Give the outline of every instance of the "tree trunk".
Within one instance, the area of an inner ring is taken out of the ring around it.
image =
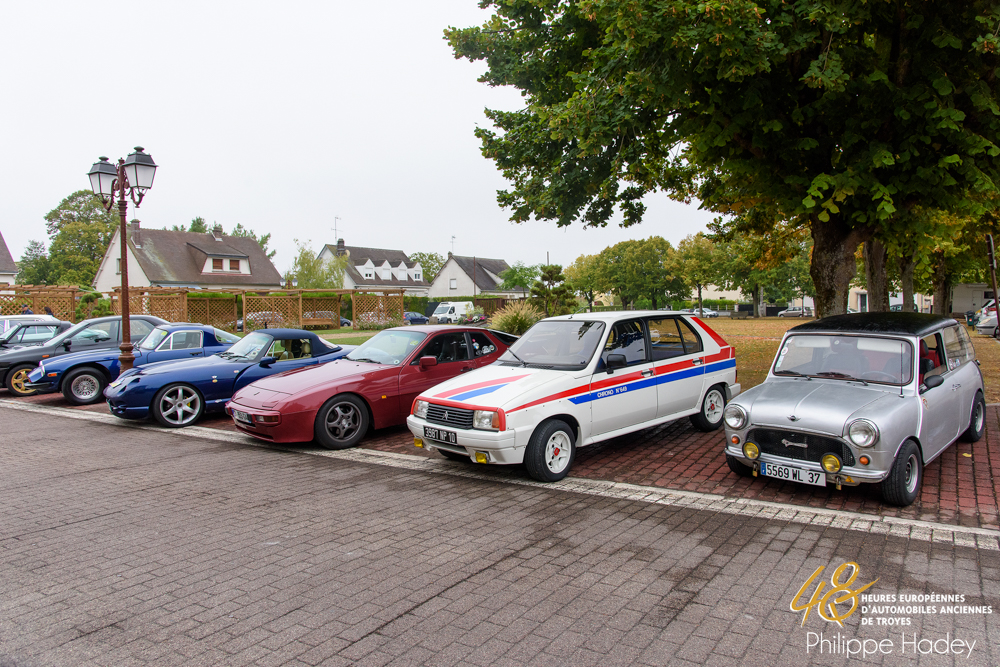
[[[868,229],[852,229],[845,223],[835,218],[825,223],[814,218],[811,223],[811,233],[814,243],[810,271],[816,291],[816,314],[819,318],[846,313],[850,284],[856,273],[855,254],[859,245],[868,239],[873,232]]]
[[[752,291],[753,315],[754,318],[760,318],[760,285],[754,285]]]
[[[868,311],[873,312],[889,312],[889,284],[887,270],[887,249],[883,243],[875,239],[869,239],[864,244],[864,254],[868,299]]]
[[[945,261],[942,253],[936,253],[936,266],[934,275],[932,280],[933,290],[933,314],[948,316],[950,313],[950,307],[951,277],[947,273],[945,267]]]
[[[903,299],[902,310],[905,312],[915,312],[914,285],[914,273],[916,262],[912,257],[901,257],[898,261],[901,280],[902,297]]]
[[[698,305],[699,315],[701,315],[703,309],[702,296],[702,286],[699,282],[697,285],[698,301]]]

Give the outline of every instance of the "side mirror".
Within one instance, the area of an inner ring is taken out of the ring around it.
[[[607,359],[606,365],[608,374],[612,374],[614,370],[625,368],[627,364],[625,355],[619,354],[610,354]]]
[[[65,351],[69,351],[71,347],[71,339],[66,339],[68,340],[63,341],[62,345]]]
[[[437,365],[438,361],[436,357],[432,356],[424,356],[420,358],[418,363],[421,370],[427,370],[427,369]]]
[[[264,358],[259,362],[259,366],[264,368],[268,368],[275,363],[276,359],[277,358],[269,356]]]
[[[929,389],[937,387],[943,384],[945,379],[940,375],[931,375],[933,376],[926,377],[924,381],[925,386]]]

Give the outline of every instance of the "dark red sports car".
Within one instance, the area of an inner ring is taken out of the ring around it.
[[[305,368],[269,377],[253,383],[238,391],[226,408],[239,430],[264,440],[281,443],[315,441],[331,450],[347,448],[358,443],[370,428],[381,428],[404,423],[416,396],[437,384],[465,372],[493,363],[517,337],[508,334],[474,327],[417,325],[387,329],[377,334],[343,358],[321,366]]]

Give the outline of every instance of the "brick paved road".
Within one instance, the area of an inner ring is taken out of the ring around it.
[[[572,476],[726,495],[732,497],[749,497],[801,506],[820,507],[959,525],[1000,529],[1000,406],[992,405],[987,408],[987,436],[975,444],[957,442],[927,468],[921,498],[912,506],[905,508],[883,506],[878,486],[870,485],[842,489],[813,487],[766,478],[746,479],[732,474],[725,463],[720,432],[706,434],[694,429],[686,419],[581,449],[572,472]],[[403,427],[378,431],[361,445],[366,448],[423,456],[429,455],[413,447],[411,434]],[[67,406],[59,393],[17,400],[43,405]],[[203,420],[202,425],[234,431],[230,418],[216,417]],[[100,404],[84,409],[107,414],[107,408]],[[0,398],[8,398],[4,390]]]
[[[895,653],[861,660],[868,664],[917,664],[911,649],[902,656],[900,630],[860,626],[861,613],[847,618],[844,631],[812,614],[803,629],[787,604],[815,568],[854,560],[863,568],[856,585],[879,578],[871,592],[882,594],[965,594],[965,604],[1000,606],[1000,552],[719,513],[426,473],[212,441],[178,433],[131,429],[0,408],[0,504],[0,665],[335,665],[348,664],[505,665],[763,665],[846,664],[844,655],[805,653],[810,632],[853,639],[890,639]],[[970,659],[945,656],[919,664],[997,665],[1000,661],[1000,624],[994,614],[915,614],[906,630],[908,638],[976,641]]]

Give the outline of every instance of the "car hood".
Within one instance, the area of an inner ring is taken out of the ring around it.
[[[253,363],[245,360],[230,360],[214,355],[206,357],[196,357],[178,360],[170,360],[144,365],[134,374],[150,376],[177,371],[207,370],[213,368],[225,368],[231,373],[232,369],[248,367]]]
[[[502,365],[495,363],[439,384],[421,394],[424,399],[456,402],[478,406],[511,409],[541,398],[544,393],[540,388],[549,384],[556,383],[567,391],[582,384],[589,388],[589,372],[581,376],[580,371],[562,371]]]
[[[319,385],[342,382],[349,379],[360,378],[374,374],[398,373],[399,367],[395,366],[352,361],[348,359],[337,359],[327,363],[295,369],[260,379],[247,386],[288,395],[307,391]]]
[[[47,370],[56,371],[61,371],[71,366],[86,362],[116,361],[122,353],[117,348],[109,349],[71,353],[66,354],[43,361]],[[133,351],[135,366],[143,363],[146,357],[137,346]]]
[[[776,379],[767,381],[736,400],[749,408],[750,421],[753,426],[770,426],[818,432],[839,436],[843,434],[845,424],[853,414],[879,400],[898,395],[898,388],[893,388],[829,380]]]

